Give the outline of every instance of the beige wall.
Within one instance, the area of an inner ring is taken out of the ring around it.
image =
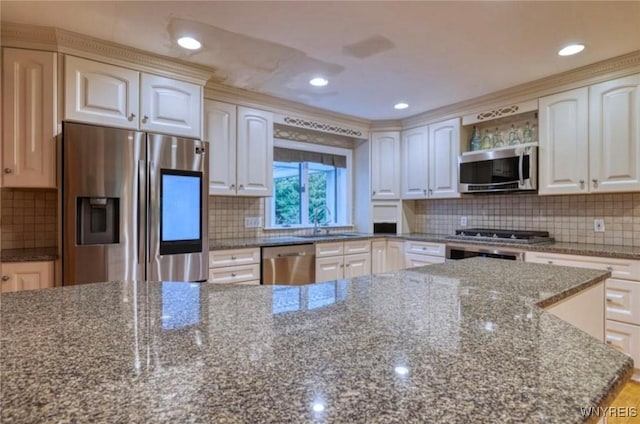
[[[420,232],[442,234],[453,234],[455,229],[460,228],[460,216],[468,216],[468,228],[476,227],[541,230],[547,230],[557,241],[635,246],[640,246],[640,193],[604,194],[561,196],[538,196],[533,194],[503,195],[479,195],[467,198],[440,200],[424,200],[416,202],[415,231]],[[604,219],[606,232],[596,234],[593,229],[593,219]]]
[[[2,188],[1,193],[1,223],[0,230],[2,234],[2,249],[18,248],[51,247],[57,246],[57,231],[56,227],[57,215],[57,191],[50,189],[18,189]]]

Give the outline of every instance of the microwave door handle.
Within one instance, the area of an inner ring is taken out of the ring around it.
[[[523,187],[525,183],[524,179],[523,170],[524,155],[524,151],[521,151],[519,157],[519,163],[518,167],[519,177],[519,184],[522,188]]]

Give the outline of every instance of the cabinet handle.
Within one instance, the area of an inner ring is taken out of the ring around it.
[[[549,264],[553,264],[553,261],[549,260],[546,262]]]
[[[612,342],[611,340],[606,340],[606,342],[605,343],[609,345],[613,343]]]
[[[609,298],[606,298],[606,302],[609,303],[613,302],[613,299]]]
[[[430,196],[431,195],[433,194],[433,190],[431,189],[428,190]]]
[[[585,182],[582,178],[580,181],[579,179],[579,184],[583,187],[585,183]]]
[[[240,190],[244,190],[244,186],[242,185],[240,185],[238,189]]]
[[[427,190],[425,189],[424,188],[423,192],[426,197],[427,194]]]
[[[3,275],[1,278],[2,281],[8,281],[10,280],[10,276],[6,275]]]
[[[232,277],[236,277],[236,273],[232,273],[231,275]]]
[[[142,123],[147,123],[149,118],[148,117],[147,115],[144,115],[142,121]]]
[[[231,184],[230,187],[230,189],[235,190],[235,184]]]
[[[598,179],[592,179],[592,180],[594,187],[597,187],[598,183]]]
[[[372,196],[375,196],[376,195],[376,191],[373,191],[372,194]]]
[[[127,118],[129,122],[133,121],[136,115],[132,113],[127,117]]]
[[[608,266],[605,268],[609,271],[613,271],[613,267],[612,266]]]
[[[6,174],[10,174],[14,171],[12,169],[7,167],[8,168],[4,168],[4,173]]]

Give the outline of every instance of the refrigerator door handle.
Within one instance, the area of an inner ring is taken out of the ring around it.
[[[137,217],[138,241],[137,245],[138,249],[137,256],[138,260],[138,264],[144,264],[146,260],[146,253],[144,247],[146,244],[146,222],[147,218],[146,207],[146,189],[147,185],[146,181],[147,177],[146,161],[142,160],[138,160],[138,186],[137,190],[138,198],[138,212]]]

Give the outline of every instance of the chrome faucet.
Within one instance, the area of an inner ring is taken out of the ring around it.
[[[313,213],[314,229],[313,234],[319,234],[321,230],[321,229],[318,228],[318,215],[320,211],[324,210],[325,212],[325,220],[326,220],[331,216],[331,214],[330,209],[325,204],[314,209]],[[325,226],[327,222],[325,221]],[[327,232],[328,234],[328,229]]]

